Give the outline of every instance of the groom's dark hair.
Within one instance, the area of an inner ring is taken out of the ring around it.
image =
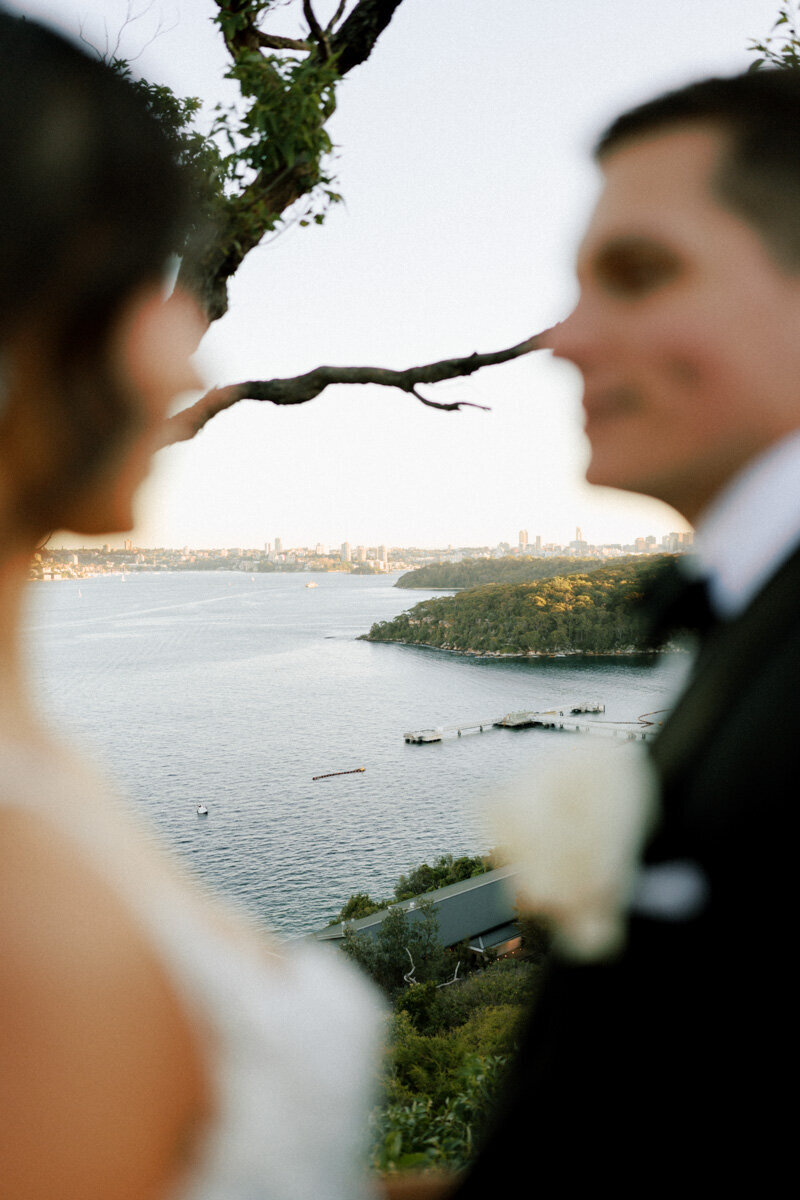
[[[713,193],[720,203],[755,228],[780,267],[800,272],[800,70],[769,68],[735,76],[706,79],[665,94],[623,113],[604,131],[595,148],[595,157],[601,162],[626,142],[688,125],[707,125],[723,134],[725,143],[713,177]]]

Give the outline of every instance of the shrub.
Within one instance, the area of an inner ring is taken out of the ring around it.
[[[447,1030],[462,1025],[475,1013],[491,1006],[527,1006],[534,995],[541,968],[532,963],[516,959],[507,959],[496,962],[483,971],[477,972],[458,983],[437,992],[430,1019],[432,1025],[438,1030]]]
[[[480,875],[490,869],[488,859],[482,856],[453,858],[452,854],[440,855],[432,867],[425,863],[414,869],[407,875],[400,875],[395,888],[395,899],[400,901]]]
[[[516,1004],[493,1004],[478,1008],[458,1028],[427,1035],[414,1026],[415,1014],[402,1007],[393,1018],[383,1104],[373,1113],[373,1161],[376,1169],[386,1171],[436,1166],[456,1170],[466,1165],[471,1159],[505,1077],[505,1071],[515,1046],[525,1006]],[[435,992],[433,985],[418,985],[409,991],[423,999]]]
[[[371,915],[383,908],[388,906],[388,902],[373,901],[367,893],[359,892],[351,895],[336,917],[328,924],[335,924],[346,921],[354,920]]]
[[[436,1167],[457,1170],[467,1166],[474,1156],[482,1129],[492,1108],[505,1065],[505,1060],[473,1056],[463,1062],[456,1089],[438,1103],[429,1097],[417,1097],[406,1100],[392,1100],[372,1114],[373,1140],[373,1168],[382,1172]]]

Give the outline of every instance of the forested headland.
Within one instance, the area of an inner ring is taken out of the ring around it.
[[[559,653],[576,654],[619,654],[651,649],[645,644],[636,603],[656,571],[662,568],[668,555],[622,562],[523,583],[492,583],[462,591],[454,596],[425,600],[392,620],[375,623],[363,639],[375,642],[390,642],[425,646],[468,654],[531,656]]]
[[[601,568],[605,561],[594,558],[514,556],[510,555],[502,558],[466,558],[457,563],[449,562],[432,563],[405,573],[397,581],[394,586],[409,589],[465,589],[491,583],[516,583],[531,582],[553,577],[579,573],[585,574]],[[640,560],[627,557],[615,561],[621,563]]]

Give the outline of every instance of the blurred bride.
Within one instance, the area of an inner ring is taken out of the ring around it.
[[[21,640],[24,591],[30,557],[46,532],[61,527],[84,535],[130,529],[135,491],[146,474],[170,399],[197,384],[189,359],[202,331],[201,317],[187,296],[163,300],[162,272],[184,221],[187,188],[158,129],[130,88],[106,67],[34,23],[0,13],[0,875],[0,1187],[9,1200],[257,1200],[350,1200],[367,1192],[364,1151],[380,1014],[370,989],[344,962],[316,947],[280,950],[182,876],[117,802],[108,784],[48,729],[29,697]]]

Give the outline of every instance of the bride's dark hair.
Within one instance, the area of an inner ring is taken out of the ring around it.
[[[138,93],[111,68],[40,24],[0,11],[0,365],[4,346],[19,327],[32,322],[46,331],[41,348],[48,372],[59,383],[50,402],[53,436],[59,443],[58,463],[50,478],[31,483],[31,494],[19,499],[20,514],[36,524],[58,524],[58,497],[67,497],[100,465],[132,419],[123,384],[111,377],[106,354],[110,332],[126,300],[146,281],[159,279],[172,252],[179,250],[188,209],[189,185],[168,141]],[[0,437],[9,414],[0,412]]]

